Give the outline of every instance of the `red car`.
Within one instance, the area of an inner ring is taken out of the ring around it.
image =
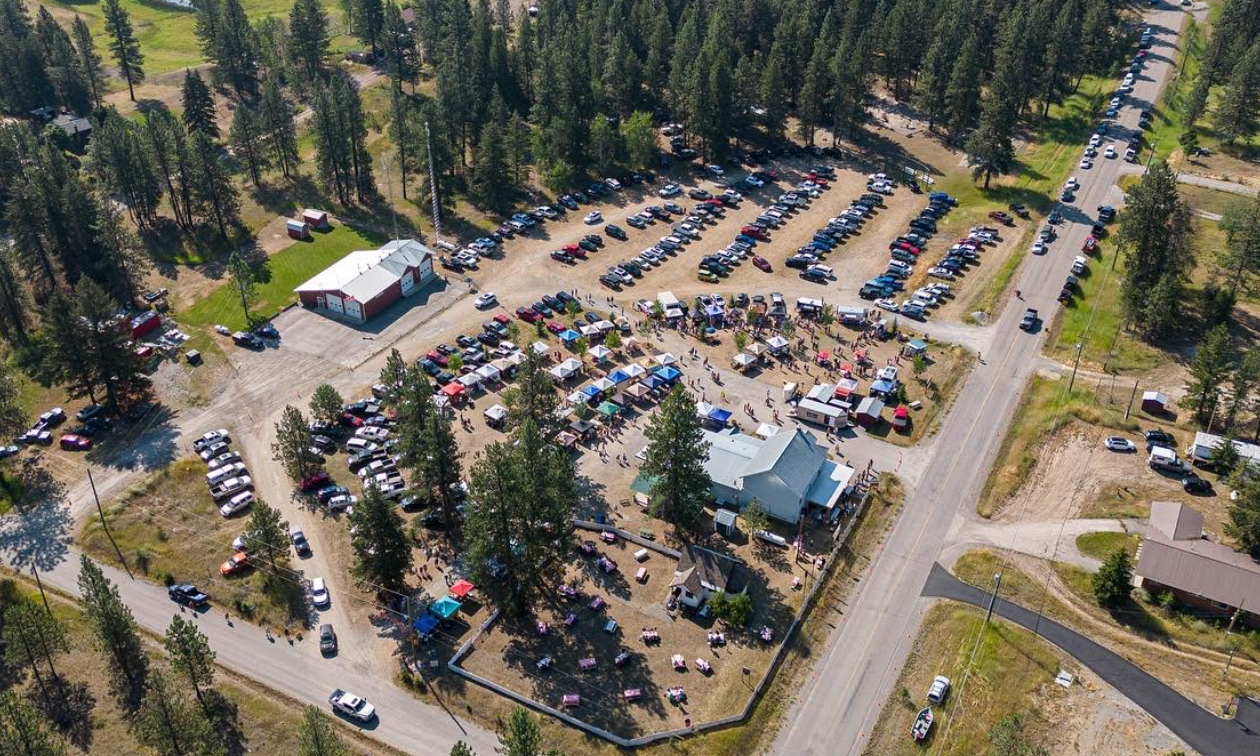
[[[772,266],[766,258],[759,256],[754,256],[751,261],[753,265],[759,269],[768,273],[772,271]]]
[[[828,186],[828,179],[816,173],[811,172],[807,175],[807,179],[820,186],[824,187]]]
[[[503,325],[507,325],[511,322],[510,317],[506,314],[501,312],[495,314],[492,319],[496,322]]]
[[[583,249],[575,243],[565,245],[562,251],[564,251],[573,257],[581,259],[585,259],[587,255],[585,250]]]
[[[60,438],[60,448],[64,450],[73,451],[86,451],[91,449],[92,445],[92,441],[90,438],[74,434],[63,434]]]
[[[431,350],[426,353],[426,357],[437,364],[444,367],[447,365],[447,359],[446,355],[439,351],[435,350]]]
[[[361,417],[347,411],[343,411],[341,418],[342,424],[348,425],[354,427],[360,427],[364,425],[364,419]]]
[[[567,329],[563,324],[556,321],[549,321],[546,327],[548,331],[554,334],[558,334]]]
[[[248,555],[243,552],[236,552],[220,566],[220,574],[223,576],[229,576],[235,574],[244,570],[251,566]]]
[[[1098,244],[1098,240],[1093,236],[1087,237],[1082,246],[1082,251],[1088,254],[1091,254],[1096,251]]]
[[[768,241],[768,236],[763,228],[757,225],[749,225],[741,228],[741,233],[750,237],[763,241]]]
[[[329,473],[323,470],[302,479],[300,483],[300,490],[307,492],[321,488],[331,483],[331,479]]]
[[[894,242],[890,244],[890,250],[900,249],[916,256],[920,253],[921,249],[907,242]]]
[[[528,323],[533,324],[542,320],[543,316],[531,309],[524,307],[518,307],[515,312],[516,316],[520,319]]]

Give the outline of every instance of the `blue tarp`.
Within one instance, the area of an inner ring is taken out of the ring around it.
[[[426,614],[417,618],[414,625],[415,630],[421,635],[427,636],[437,629],[440,622],[439,618],[432,615]]]
[[[568,329],[557,335],[561,341],[567,345],[580,338],[581,334],[571,329]]]
[[[725,424],[733,416],[731,411],[721,408],[715,407],[709,412],[708,419],[719,424]]]
[[[433,603],[430,607],[430,612],[435,615],[444,619],[448,619],[456,613],[462,606],[460,602],[449,596],[445,596]]]
[[[878,393],[887,394],[893,391],[893,384],[886,380],[881,379],[876,381],[871,384],[870,391],[873,394]]]
[[[618,369],[606,377],[613,382],[619,384],[630,379],[631,376],[623,370]]]
[[[681,375],[681,372],[671,366],[664,366],[656,369],[656,374],[661,380],[672,383],[678,379]]]
[[[653,374],[654,375],[649,375],[641,381],[641,384],[649,389],[653,390],[665,385],[665,381]]]
[[[582,388],[581,392],[587,396],[593,398],[600,396],[602,392],[598,388],[593,385],[589,385]]]

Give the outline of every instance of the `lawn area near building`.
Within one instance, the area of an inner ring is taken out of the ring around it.
[[[935,754],[975,754],[987,752],[990,732],[1003,719],[1012,714],[1026,714],[1025,736],[1033,742],[1049,732],[1052,724],[1039,716],[1029,701],[1049,702],[1069,694],[1064,690],[1050,684],[1061,668],[1059,652],[1029,632],[998,620],[985,625],[983,611],[946,602],[933,607],[925,616],[921,632],[864,753],[883,756],[924,753],[924,746],[911,739],[910,730],[918,710],[927,705],[926,692],[936,674],[948,677],[953,686],[944,706],[934,706],[935,723],[925,745]],[[966,696],[963,703],[950,700],[961,693]],[[949,737],[943,744],[937,743],[948,728]],[[965,688],[959,688],[968,669]]]
[[[252,310],[256,317],[267,318],[297,299],[294,288],[352,251],[377,248],[380,242],[367,233],[342,225],[337,225],[328,233],[315,233],[310,242],[298,242],[269,257],[259,274],[263,279],[257,286]],[[220,323],[233,331],[247,327],[239,299],[239,293],[225,277],[223,283],[208,295],[190,305],[177,306],[177,317],[184,326],[192,328],[206,328]]]
[[[206,464],[195,458],[185,458],[172,464],[104,507],[108,531],[96,517],[88,519],[77,538],[85,553],[101,561],[122,567],[121,554],[127,568],[160,583],[191,582],[208,594],[217,605],[232,608],[232,613],[263,624],[303,628],[306,620],[306,590],[286,571],[284,579],[269,581],[264,568],[251,568],[229,577],[219,575],[219,566],[233,554],[232,541],[245,531],[249,511],[223,519],[205,483]]]
[[[1136,533],[1108,532],[1085,533],[1077,537],[1076,544],[1082,554],[1101,560],[1105,560],[1117,551],[1123,549],[1128,553],[1130,558],[1134,557],[1141,539]]]

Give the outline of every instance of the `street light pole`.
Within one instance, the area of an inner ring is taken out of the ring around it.
[[[997,572],[994,576],[994,585],[986,613],[985,620],[986,626],[990,620],[999,591],[1002,574]]]

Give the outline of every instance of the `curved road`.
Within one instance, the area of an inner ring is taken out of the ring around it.
[[[976,518],[974,506],[1020,396],[1039,361],[1043,333],[1024,333],[1017,327],[1025,307],[1034,307],[1048,320],[1058,311],[1057,294],[1094,220],[1094,207],[1114,202],[1116,181],[1129,164],[1099,157],[1092,170],[1075,171],[1081,184],[1075,204],[1057,206],[1066,218],[1048,254],[1026,258],[1017,283],[1026,301],[1013,300],[992,326],[993,342],[964,386],[934,444],[935,454],[908,498],[905,509],[863,579],[859,594],[841,612],[827,647],[802,690],[772,749],[774,753],[795,756],[856,756],[865,750],[868,737],[897,679],[930,602],[919,596],[940,554],[967,520]],[[1108,139],[1120,145],[1137,127],[1138,109],[1154,103],[1172,71],[1177,36],[1185,14],[1169,2],[1163,2],[1145,15],[1155,37],[1149,60]],[[1093,275],[1107,275],[1095,262]]]
[[[1253,731],[1235,719],[1222,719],[1215,716],[1124,658],[1082,635],[1036,613],[999,597],[994,606],[994,613],[1037,634],[1075,658],[1163,724],[1194,749],[1205,756],[1260,756],[1260,732]],[[961,581],[936,564],[932,569],[921,595],[956,600],[986,609],[991,594]]]

